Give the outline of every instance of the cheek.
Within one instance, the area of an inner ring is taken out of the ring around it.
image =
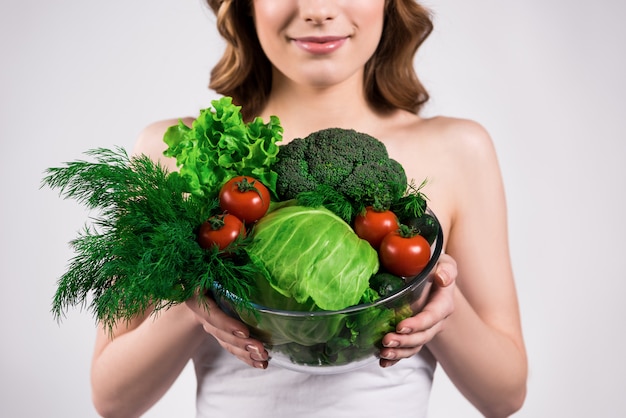
[[[271,48],[272,44],[277,42],[277,38],[285,24],[291,12],[288,7],[288,3],[294,3],[284,0],[255,0],[253,3],[253,17],[258,38],[263,49]]]
[[[357,1],[352,4],[350,13],[354,16],[358,16],[358,26],[360,27],[362,36],[370,43],[377,45],[381,37],[384,20],[385,0],[363,0],[361,1]]]
[[[271,28],[278,29],[293,12],[293,7],[289,5],[293,1],[279,0],[255,0],[252,4],[252,14],[257,30],[262,29],[265,31]]]
[[[361,0],[351,2],[348,6],[350,9],[350,13],[354,16],[359,16],[361,20],[372,25],[382,26],[382,23],[384,19],[385,9],[385,0]]]

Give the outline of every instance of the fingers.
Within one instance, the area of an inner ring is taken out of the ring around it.
[[[380,365],[383,367],[388,367],[396,363],[401,359],[408,358],[418,353],[423,347],[429,341],[439,332],[440,325],[438,325],[423,331],[406,334],[392,333],[386,335],[383,339],[383,344],[384,348],[380,351]]]
[[[212,298],[206,297],[194,297],[186,302],[188,307],[195,312],[198,320],[205,331],[215,337],[219,344],[230,353],[247,364],[253,367],[263,369],[267,368],[268,364],[269,356],[262,343],[250,337],[248,328],[240,321],[229,316],[221,310]]]
[[[267,369],[269,357],[267,352],[262,345],[262,344],[255,340],[251,339],[240,339],[240,341],[231,342],[223,340],[217,339],[218,343],[226,350],[240,360],[252,367],[263,369]]]
[[[383,340],[383,344],[384,348],[380,351],[381,362],[381,366],[388,367],[396,363],[401,359],[410,357],[418,353],[426,343],[432,339],[438,331],[435,327],[424,331],[416,332],[407,334],[391,333],[386,335]]]
[[[442,287],[446,287],[455,282],[457,275],[457,268],[456,261],[450,256],[446,254],[441,254],[438,262],[436,268],[434,276],[436,284]]]
[[[432,289],[428,302],[422,311],[416,315],[399,322],[396,328],[396,332],[385,335],[382,341],[383,348],[380,353],[382,367],[389,367],[401,359],[410,357],[418,353],[424,345],[431,341],[436,335],[444,329],[446,320],[454,312],[454,297],[456,273],[456,265],[453,259],[447,256],[438,266],[436,273],[438,277]]]

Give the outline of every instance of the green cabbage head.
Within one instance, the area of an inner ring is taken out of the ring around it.
[[[299,206],[286,206],[271,212],[262,218],[255,227],[252,243],[248,247],[248,252],[253,260],[265,268],[271,287],[284,297],[291,298],[301,305],[299,310],[337,310],[358,304],[364,292],[369,286],[369,279],[379,268],[377,252],[366,241],[359,238],[348,224],[332,212],[322,207],[314,208]],[[272,301],[286,300],[280,297],[273,297],[264,292],[258,302],[270,308],[296,310],[293,306],[271,306]]]

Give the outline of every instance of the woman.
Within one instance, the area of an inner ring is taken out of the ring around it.
[[[486,416],[507,416],[520,408],[525,398],[527,363],[508,248],[506,209],[501,177],[493,145],[486,131],[475,122],[441,117],[425,119],[417,114],[429,97],[412,70],[413,55],[433,28],[427,11],[412,0],[206,0],[217,16],[218,29],[229,43],[224,56],[212,72],[211,87],[243,106],[244,117],[279,115],[284,131],[284,142],[327,127],[353,128],[384,141],[391,157],[402,163],[410,179],[430,178],[425,192],[443,227],[446,253],[436,268],[437,282],[425,311],[398,324],[397,332],[385,335],[380,364],[349,373],[327,376],[312,376],[272,367],[262,343],[250,338],[246,326],[222,313],[209,299],[209,315],[194,299],[151,318],[143,317],[118,326],[111,335],[100,328],[93,357],[92,378],[94,405],[103,416],[137,416],[154,404],[169,388],[189,360],[193,358],[198,378],[198,416],[277,416],[296,417],[319,416],[426,416],[428,396],[436,362],[440,364],[464,396]],[[164,158],[163,132],[177,120],[168,120],[149,126],[139,139],[135,152],[147,154],[175,170],[175,162]]]

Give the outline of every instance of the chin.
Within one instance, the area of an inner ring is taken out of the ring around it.
[[[362,83],[360,73],[343,71],[336,69],[329,69],[325,68],[324,70],[315,70],[302,76],[300,79],[302,83],[316,88],[323,89],[339,85],[354,79],[358,76],[358,84]]]

